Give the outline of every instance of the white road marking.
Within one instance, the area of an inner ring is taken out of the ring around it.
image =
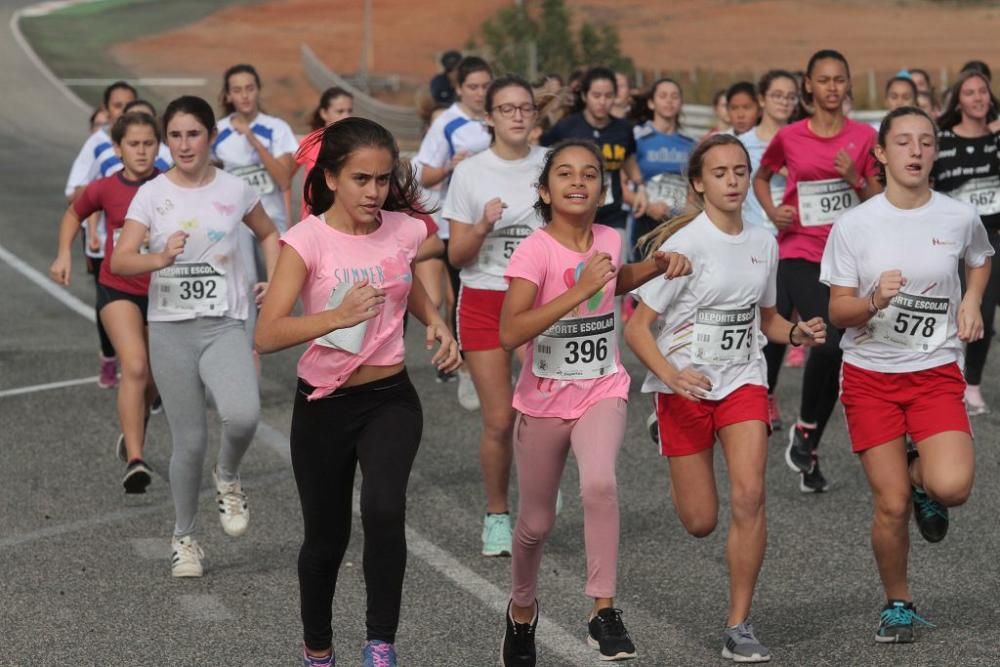
[[[99,376],[92,376],[77,379],[53,382],[10,389],[4,390],[0,390],[0,398],[62,388],[96,383]]]
[[[13,253],[0,244],[0,259],[55,298],[68,308],[91,322],[97,322],[94,307],[85,303],[64,288],[55,284],[47,276],[25,262]]]
[[[23,35],[20,28],[20,20],[23,16],[42,15],[52,9],[48,7],[35,6],[15,11],[12,15],[9,26],[16,42],[26,56],[35,66],[43,77],[59,90],[71,103],[89,114],[93,109],[55,76],[51,70],[40,58]],[[41,6],[53,3],[40,3]]]
[[[202,621],[220,621],[233,620],[235,616],[224,604],[218,595],[206,594],[186,594],[178,596],[178,601],[182,610],[186,616],[193,620]]]

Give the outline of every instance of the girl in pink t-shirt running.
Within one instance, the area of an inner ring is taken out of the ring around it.
[[[593,223],[604,196],[604,164],[598,147],[590,140],[570,139],[557,144],[547,155],[539,178],[537,207],[547,224],[524,239],[511,258],[505,274],[509,284],[501,311],[499,338],[504,349],[511,351],[528,342],[526,358],[514,393],[513,404],[518,413],[514,429],[514,456],[518,471],[520,510],[513,533],[512,598],[508,608],[501,660],[502,665],[535,665],[534,631],[539,615],[535,593],[544,542],[553,525],[560,478],[570,448],[574,452],[580,471],[588,568],[586,594],[593,598],[588,641],[607,660],[635,657],[635,648],[614,605],[619,531],[619,518],[615,471],[617,455],[624,437],[629,378],[619,359],[614,299],[663,273],[669,278],[690,273],[690,264],[683,255],[658,253],[641,263],[621,265],[621,242],[615,229]]]
[[[274,276],[261,311],[255,341],[258,352],[268,353],[309,342],[298,364],[298,384],[292,418],[290,441],[291,458],[304,519],[304,538],[298,561],[306,666],[319,667],[334,664],[331,609],[338,571],[349,541],[354,475],[359,464],[362,472],[361,511],[364,534],[364,576],[368,594],[367,643],[363,650],[364,664],[396,665],[395,643],[406,560],[405,515],[408,478],[421,439],[422,407],[404,366],[403,322],[407,310],[427,325],[427,349],[437,340],[442,345],[431,361],[447,372],[461,363],[456,342],[418,280],[413,280],[413,263],[428,231],[424,223],[410,216],[418,193],[414,177],[402,178],[397,144],[387,129],[365,118],[348,118],[325,130],[316,166],[307,178],[306,197],[313,214],[285,233]],[[291,314],[301,297],[304,315]]]
[[[872,150],[877,140],[872,126],[848,119],[842,106],[850,91],[850,69],[844,56],[835,50],[820,50],[810,58],[802,85],[801,100],[813,115],[781,128],[767,147],[753,181],[754,192],[768,218],[778,227],[779,261],[777,280],[777,313],[788,319],[795,310],[804,321],[820,316],[828,323],[829,288],[819,282],[820,262],[833,223],[841,214],[881,191]],[[804,371],[799,419],[790,432],[785,456],[787,464],[800,475],[800,490],[804,493],[822,492],[829,486],[818,465],[817,446],[838,398],[841,356],[839,330],[829,326],[826,344],[811,350]],[[786,345],[769,343],[766,347],[769,392],[773,397]],[[770,180],[783,169],[787,171],[787,182],[781,204],[776,207],[770,195]]]

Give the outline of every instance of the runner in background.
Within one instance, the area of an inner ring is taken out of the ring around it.
[[[449,262],[461,268],[461,286],[458,301],[457,333],[461,350],[481,401],[482,423],[479,450],[486,500],[481,553],[485,556],[511,556],[512,528],[508,495],[511,468],[514,416],[511,385],[512,355],[499,344],[500,311],[508,285],[503,276],[511,256],[523,240],[543,224],[535,208],[536,188],[546,150],[528,143],[537,112],[530,84],[518,77],[504,77],[494,80],[487,91],[485,104],[487,123],[494,138],[491,147],[455,166],[441,215],[450,223]]]
[[[842,400],[854,453],[859,454],[873,497],[872,546],[887,601],[882,610],[875,640],[881,643],[913,642],[915,623],[930,625],[915,612],[907,580],[909,545],[908,521],[911,508],[922,537],[936,543],[945,537],[949,523],[948,508],[963,504],[971,493],[975,464],[971,427],[963,403],[964,382],[960,370],[964,342],[972,344],[985,334],[981,308],[995,250],[974,208],[931,190],[928,180],[935,161],[935,126],[929,116],[914,107],[903,107],[890,112],[881,124],[876,155],[884,173],[887,189],[841,217],[834,226],[822,260],[821,280],[831,288],[830,318],[834,326],[846,328],[841,344],[844,350]],[[963,298],[960,285],[961,260],[966,274],[966,290]],[[907,448],[906,435],[916,444]]]
[[[420,442],[423,420],[420,400],[408,377],[404,362],[403,320],[408,309],[427,325],[427,349],[437,340],[442,344],[431,362],[448,370],[461,362],[457,346],[447,326],[412,273],[417,250],[425,236],[425,225],[406,214],[417,206],[417,184],[412,174],[400,168],[398,147],[389,131],[369,120],[351,117],[325,129],[316,167],[309,172],[306,195],[312,214],[284,235],[276,272],[261,315],[255,343],[262,354],[309,343],[298,364],[298,381],[290,437],[292,463],[306,530],[298,561],[305,667],[325,667],[335,664],[331,611],[339,568],[350,539],[355,470],[361,467],[361,516],[364,529],[364,578],[368,597],[364,667],[396,667],[395,643],[407,555],[405,529],[406,493],[411,468]],[[300,298],[305,314],[291,315]]]
[[[819,317],[828,322],[829,288],[819,282],[820,261],[832,224],[840,215],[881,190],[872,151],[877,136],[870,126],[845,117],[842,104],[850,91],[850,72],[845,56],[831,49],[814,53],[807,65],[800,101],[814,115],[781,128],[766,149],[753,181],[755,194],[768,218],[779,228],[779,252],[777,312],[787,320],[795,309],[804,321]],[[830,327],[825,344],[810,350],[804,371],[798,421],[790,431],[785,457],[789,466],[800,475],[801,492],[822,492],[829,486],[819,467],[818,445],[838,397],[841,355],[838,330]],[[775,391],[785,346],[770,342],[764,350],[767,361],[769,394]],[[771,200],[770,180],[784,169],[788,181],[780,207]]]
[[[717,437],[721,440],[730,482],[731,518],[726,553],[730,577],[730,600],[721,656],[742,663],[769,661],[770,651],[757,640],[749,618],[752,598],[766,549],[765,476],[768,443],[767,368],[762,354],[765,338],[795,345],[821,346],[826,336],[823,318],[793,324],[775,311],[778,246],[769,230],[743,223],[742,205],[750,186],[752,169],[748,152],[737,137],[719,133],[705,140],[692,153],[687,171],[698,209],[667,221],[643,240],[643,246],[665,253],[680,253],[692,260],[693,274],[670,281],[652,280],[635,291],[641,302],[626,328],[626,341],[648,370],[642,391],[655,394],[661,452],[669,461],[671,497],[685,530],[697,537],[707,537],[717,525],[719,504],[714,471],[714,444]]]
[[[505,271],[509,286],[503,303],[499,335],[503,348],[509,352],[525,344],[529,344],[512,403],[518,414],[514,429],[514,448],[519,488],[519,512],[515,529],[512,568],[512,596],[505,615],[506,627],[501,652],[501,665],[534,667],[536,660],[534,635],[538,620],[537,585],[544,543],[554,523],[559,483],[570,449],[579,465],[587,564],[586,595],[592,599],[587,640],[603,661],[635,658],[635,647],[615,605],[619,532],[616,462],[625,434],[629,376],[619,356],[614,297],[663,274],[671,278],[690,273],[690,264],[682,255],[657,253],[641,263],[623,264],[618,231],[595,223],[607,186],[601,149],[589,139],[574,138],[559,143],[547,154],[539,180],[537,208],[546,224],[520,243]]]
[[[57,283],[68,286],[71,273],[71,245],[81,229],[81,222],[102,211],[107,229],[104,251],[106,261],[101,264],[98,280],[98,313],[121,362],[122,374],[117,396],[117,409],[121,432],[116,443],[116,456],[127,464],[122,483],[126,493],[143,493],[151,480],[151,472],[143,459],[145,427],[156,390],[149,368],[146,325],[149,277],[144,275],[128,278],[117,276],[110,271],[110,262],[130,204],[139,187],[157,175],[156,157],[161,141],[159,127],[154,117],[143,112],[133,111],[120,116],[111,129],[111,139],[124,168],[115,174],[91,182],[68,208],[61,221],[57,256],[50,269],[50,277]]]
[[[615,72],[616,89],[616,93],[610,113],[614,118],[625,119],[629,116],[632,105],[632,87],[628,75],[623,72]]]
[[[290,181],[300,168],[304,168],[306,176],[315,164],[322,142],[323,131],[327,126],[344,118],[353,116],[353,106],[354,98],[352,94],[342,88],[336,86],[325,89],[319,99],[318,106],[314,109],[310,122],[311,132],[302,139],[294,155],[294,162],[290,176]],[[308,208],[304,200],[304,188],[303,199],[298,220],[304,219],[310,215]],[[289,211],[293,211],[290,200],[288,206]]]
[[[712,100],[712,107],[714,115],[714,120],[706,135],[707,136],[724,131],[730,128],[730,119],[728,114],[727,93],[727,89],[723,89],[716,92]]]
[[[421,186],[428,189],[440,185],[439,197],[442,202],[446,196],[451,173],[461,161],[488,148],[491,138],[485,123],[485,99],[486,91],[493,78],[492,71],[486,61],[476,56],[462,58],[456,69],[458,100],[445,110],[431,125],[421,144],[414,161],[418,166],[418,176]],[[474,410],[480,407],[474,384],[467,370],[459,368],[458,401],[465,409]],[[459,269],[447,262],[447,248],[449,237],[449,227],[437,214],[436,218],[440,228],[439,234],[444,241],[446,250],[445,262],[452,293],[457,296],[460,286]],[[448,320],[454,331],[457,301],[453,301]],[[439,373],[439,381],[451,380],[446,373]]]
[[[904,106],[916,106],[919,93],[916,83],[909,75],[897,75],[890,79],[885,86],[884,97],[884,105],[887,111],[891,111]],[[876,131],[880,130],[881,122],[871,122]]]
[[[930,76],[926,70],[918,68],[909,68],[907,71],[909,76],[916,86],[918,93],[923,92],[931,92],[933,89]]]
[[[152,273],[148,314],[150,362],[164,406],[173,442],[169,475],[176,516],[172,542],[171,568],[173,577],[201,577],[203,553],[194,536],[203,465],[207,449],[207,391],[211,393],[222,423],[222,441],[213,475],[220,522],[226,534],[236,537],[246,533],[250,514],[239,476],[239,465],[256,431],[259,415],[258,382],[244,323],[254,305],[245,286],[253,266],[247,265],[240,247],[241,225],[249,225],[262,245],[269,277],[277,259],[277,234],[254,189],[244,180],[214,167],[210,159],[216,124],[210,105],[200,97],[183,96],[169,103],[162,120],[176,167],[141,186],[129,206],[124,227],[111,259],[111,272],[124,276]],[[139,251],[148,234],[149,252]]]
[[[442,71],[436,74],[431,80],[429,86],[431,99],[435,105],[446,107],[456,102],[457,94],[455,88],[456,69],[462,60],[461,52],[454,50],[448,50],[441,56],[440,63],[442,67]]]
[[[986,228],[989,240],[995,251],[1000,247],[1000,162],[998,158],[1000,137],[989,125],[997,121],[1000,105],[991,90],[988,77],[977,69],[971,68],[961,74],[952,89],[947,108],[939,119],[938,153],[931,176],[936,190],[975,207]],[[965,358],[966,404],[970,415],[981,415],[991,411],[981,392],[982,376],[995,330],[994,317],[1000,298],[1000,272],[993,272],[982,295],[981,311],[985,332],[983,337],[967,345]]]
[[[731,128],[726,132],[737,136],[751,130],[758,122],[761,111],[761,106],[758,99],[757,90],[753,83],[746,81],[734,83],[728,90],[726,94],[728,116],[730,120]]]

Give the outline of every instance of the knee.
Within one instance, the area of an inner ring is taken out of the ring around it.
[[[901,493],[890,495],[881,495],[875,500],[875,520],[890,523],[907,523],[909,516],[911,499],[910,495]]]
[[[542,543],[546,540],[554,525],[555,519],[555,512],[545,512],[547,513],[526,515],[523,513],[518,516],[515,529],[515,537],[522,546],[532,547]]]
[[[493,411],[489,413],[484,413],[483,424],[483,433],[486,438],[495,442],[499,442],[508,445],[512,442],[514,419],[514,414],[508,407],[501,410]]]
[[[361,506],[362,521],[365,529],[366,540],[377,535],[395,534],[397,533],[401,535],[404,529],[406,508],[405,497],[397,499],[392,497],[385,496],[376,498],[363,498]]]
[[[611,474],[594,478],[592,477],[581,481],[581,495],[583,500],[584,508],[593,507],[605,507],[612,506],[617,507],[617,485],[615,477]]]
[[[955,479],[941,482],[925,483],[925,492],[932,498],[941,504],[947,507],[956,507],[965,504],[968,500],[971,493],[971,481],[967,481]]]
[[[707,537],[713,533],[717,524],[717,514],[705,512],[695,513],[681,514],[680,519],[686,531],[694,537],[699,538]]]
[[[221,419],[228,436],[236,440],[251,440],[258,427],[260,408],[257,400],[229,408],[221,415]]]
[[[765,500],[765,494],[763,486],[758,486],[746,486],[732,490],[731,499],[731,512],[734,521],[746,521],[751,520],[759,516],[764,512]]]
[[[119,360],[121,376],[122,380],[145,385],[149,377],[149,368],[145,355],[123,355],[119,354]]]

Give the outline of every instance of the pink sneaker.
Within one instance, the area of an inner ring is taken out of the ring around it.
[[[785,366],[791,368],[800,368],[804,366],[806,354],[805,348],[801,347],[790,347],[787,352],[785,360]]]
[[[768,394],[768,409],[770,425],[772,431],[777,431],[782,429],[783,423],[777,399],[773,394]]]
[[[118,367],[116,357],[105,357],[101,354],[100,359],[100,369],[97,383],[99,387],[107,389],[113,388],[118,385]]]

